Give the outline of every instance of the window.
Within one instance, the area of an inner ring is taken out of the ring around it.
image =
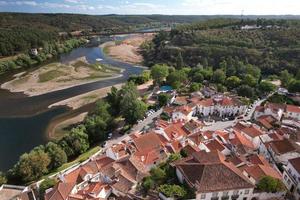
[[[287,180],[287,176],[285,175],[284,174],[284,179]]]
[[[201,194],[201,199],[205,199],[206,198],[206,194]]]
[[[218,197],[218,192],[214,192],[213,194],[212,192],[212,197]]]
[[[228,191],[224,192],[223,191],[223,196],[228,196]]]
[[[239,191],[237,190],[233,192],[233,195],[238,195],[239,193]]]
[[[249,194],[250,191],[248,189],[244,191],[246,192],[243,194]]]

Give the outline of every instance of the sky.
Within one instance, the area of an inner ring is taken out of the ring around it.
[[[0,12],[19,12],[42,13],[77,13],[98,15],[107,14],[151,14],[186,15],[212,15],[219,14],[221,15],[226,14],[241,15],[242,12],[245,15],[280,15],[287,14],[300,15],[300,0],[0,0]]]

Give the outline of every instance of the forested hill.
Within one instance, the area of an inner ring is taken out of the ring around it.
[[[296,74],[300,67],[300,20],[268,20],[264,19],[252,20],[222,19],[215,19],[192,24],[179,26],[168,33],[164,32],[157,35],[152,42],[143,45],[145,62],[147,65],[151,66],[157,63],[165,63],[172,66],[176,66],[180,63],[185,66],[195,67],[198,66],[210,66],[216,69],[224,68],[228,76],[235,75],[236,72],[242,70],[245,66],[249,64],[259,68],[263,75],[278,74],[283,70],[287,69],[291,74]]]

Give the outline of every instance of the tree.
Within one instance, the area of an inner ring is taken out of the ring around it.
[[[3,172],[0,171],[0,186],[6,183],[7,183],[7,179]]]
[[[257,79],[255,79],[252,75],[248,74],[243,78],[243,82],[246,86],[247,85],[251,87],[255,87],[257,83]]]
[[[276,89],[276,86],[270,82],[268,81],[261,81],[259,84],[259,89],[262,93],[266,94],[272,92]]]
[[[238,87],[237,91],[238,95],[244,97],[253,98],[255,93],[255,92],[253,88],[247,85],[240,85],[242,86]]]
[[[59,144],[63,149],[66,153],[68,157],[73,157],[83,153],[87,151],[89,147],[88,135],[86,134],[86,130],[85,126],[81,125],[80,125],[75,128],[71,129],[71,132],[67,135],[62,138],[59,142]]]
[[[219,69],[217,70],[213,73],[212,80],[214,83],[218,83],[223,84],[225,82],[226,76],[223,70]]]
[[[148,191],[151,189],[153,189],[155,184],[153,180],[152,181],[151,177],[146,177],[143,181],[142,185],[145,190]]]
[[[239,86],[241,82],[240,78],[236,76],[231,76],[227,78],[226,81],[226,86],[231,89],[235,88]]]
[[[46,173],[48,172],[48,165],[49,165],[51,161],[48,155],[48,154],[41,150],[33,150],[29,153],[26,153],[21,156],[19,161],[18,162],[15,166],[15,172],[17,176],[21,177],[22,181],[25,182],[30,182],[36,180]]]
[[[163,65],[157,65],[159,64],[155,65],[151,68],[151,75],[154,80],[156,84],[161,84],[168,75],[169,74],[168,67],[169,66]]]
[[[259,189],[266,192],[277,192],[282,191],[284,190],[284,186],[281,181],[270,176],[266,176],[262,177],[257,186],[258,188]]]
[[[165,181],[167,177],[166,174],[166,172],[162,169],[158,167],[154,167],[156,168],[152,168],[150,171],[151,177],[156,183],[161,183]]]
[[[167,83],[173,87],[174,89],[178,89],[181,85],[187,81],[187,74],[182,70],[177,70],[173,72],[168,75],[167,79]]]
[[[171,98],[169,94],[164,93],[160,93],[158,96],[158,103],[160,107],[166,106],[168,103],[170,99]]]
[[[296,92],[300,92],[300,80],[296,80],[295,79],[291,80],[288,86],[288,88],[289,92],[296,93]]]
[[[110,93],[107,94],[107,100],[110,104],[110,113],[114,116],[118,115],[120,112],[120,94],[117,88],[113,86],[112,85]]]
[[[287,70],[283,70],[280,74],[280,78],[282,86],[284,87],[288,87],[290,83],[291,82],[293,77]]]
[[[179,52],[176,60],[176,68],[179,69],[183,68],[184,67],[184,63],[181,52]]]
[[[162,193],[168,197],[183,198],[186,194],[187,196],[187,191],[182,187],[178,185],[174,185],[164,184],[165,185],[161,185],[158,187],[158,191]]]
[[[131,82],[128,83],[122,87],[121,91],[122,95],[122,99],[120,104],[121,106],[121,113],[127,123],[132,124],[136,123],[137,121],[138,120],[143,118],[147,109],[147,105],[145,103],[138,99],[138,93],[135,85]]]
[[[45,150],[45,151],[48,155],[51,161],[49,166],[48,169],[55,169],[59,167],[63,164],[67,162],[67,156],[63,149],[58,145],[52,142],[50,142],[46,145]]]
[[[199,83],[192,83],[190,86],[190,92],[194,92],[199,91],[202,85]]]

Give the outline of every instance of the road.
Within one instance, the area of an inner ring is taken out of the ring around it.
[[[137,132],[141,131],[144,127],[152,123],[154,119],[155,118],[156,118],[162,114],[163,109],[162,108],[158,110],[154,113],[145,119],[140,123],[135,125],[132,129],[132,132]]]

